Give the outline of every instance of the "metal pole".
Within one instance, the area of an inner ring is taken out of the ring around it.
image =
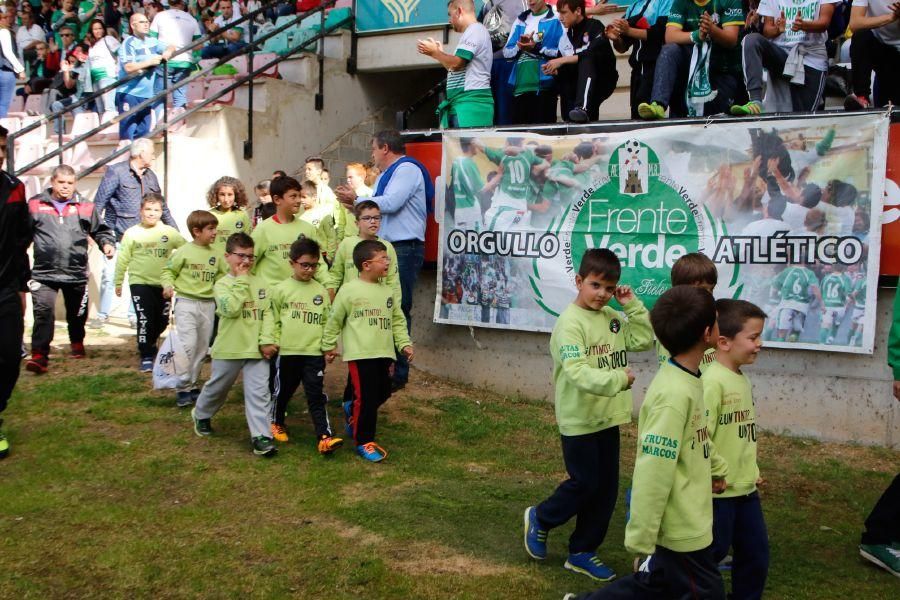
[[[250,160],[253,155],[253,116],[254,94],[254,83],[255,77],[250,76],[248,83],[248,93],[247,126],[247,138],[244,142],[243,151],[244,160]],[[254,32],[253,21],[248,22],[249,30],[249,49],[247,57],[248,63],[247,73],[253,73],[254,69]]]
[[[14,158],[15,140],[10,135],[6,139],[6,162],[7,172],[13,175],[15,172],[15,162]]]
[[[163,195],[167,202],[169,202],[168,188],[169,176],[169,169],[168,116],[168,99],[169,75],[168,60],[162,61],[164,82],[163,83],[165,94],[162,99],[163,101],[163,121],[164,127],[163,131],[164,171]]]
[[[320,32],[322,36],[319,41],[318,50],[318,69],[319,71],[318,92],[315,97],[315,110],[321,112],[324,107],[324,59],[325,37],[325,12],[322,8],[320,11],[320,23],[321,27]]]
[[[64,126],[65,122],[61,114],[56,119],[53,124],[58,127],[58,148],[61,148],[63,145],[63,136]],[[61,151],[58,156],[58,164],[61,165],[63,164],[63,154]]]

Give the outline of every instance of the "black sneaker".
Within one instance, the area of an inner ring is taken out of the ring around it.
[[[587,123],[589,119],[588,113],[582,107],[577,107],[570,111],[568,115],[570,121],[577,123]]]
[[[206,437],[212,435],[213,431],[211,427],[211,419],[198,419],[195,414],[195,409],[192,409],[191,414],[192,422],[193,420],[194,432],[201,437]]]
[[[176,406],[179,408],[184,408],[192,406],[195,402],[192,393],[188,391],[178,391],[176,395]]]
[[[257,436],[252,439],[252,443],[253,453],[258,456],[264,456],[268,457],[277,454],[277,448],[272,438],[265,436]]]
[[[399,391],[406,387],[407,383],[395,380],[392,380],[391,385],[391,392],[394,393]]]
[[[196,402],[200,395],[201,391],[199,388],[195,388],[191,390],[190,389],[190,393],[193,401]]]

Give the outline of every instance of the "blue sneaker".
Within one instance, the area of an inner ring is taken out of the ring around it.
[[[153,358],[146,357],[141,359],[139,368],[140,372],[152,372],[153,370],[154,361]]]
[[[548,531],[540,528],[537,520],[535,507],[531,506],[526,509],[524,515],[524,543],[526,551],[532,558],[539,560],[545,559],[547,555],[546,543]]]
[[[373,442],[371,442],[357,446],[357,453],[364,459],[371,462],[382,462],[387,456],[387,452],[379,446]]]
[[[345,429],[347,437],[352,438],[354,437],[353,433],[352,422],[352,409],[353,401],[343,401],[342,405],[345,418]]]
[[[615,578],[616,574],[612,569],[602,563],[595,553],[591,552],[571,553],[564,565],[565,568],[574,572],[586,575],[591,578],[598,581],[607,582]]]

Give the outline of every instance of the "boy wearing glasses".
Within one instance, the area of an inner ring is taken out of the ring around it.
[[[254,257],[254,241],[248,234],[240,232],[231,235],[226,242],[225,259],[229,267],[229,273],[214,285],[216,312],[220,317],[218,333],[212,348],[212,362],[211,377],[204,386],[191,413],[195,433],[203,438],[212,434],[211,419],[223,405],[231,388],[239,374],[243,374],[243,391],[246,419],[250,430],[253,453],[259,456],[272,456],[278,451],[271,436],[270,419],[272,400],[269,388],[269,361],[278,351],[274,336],[274,322],[266,281],[250,273]]]
[[[271,299],[275,330],[274,339],[280,352],[271,365],[272,393],[275,399],[273,409],[271,429],[275,441],[287,442],[289,438],[285,426],[285,415],[288,402],[301,382],[315,430],[319,454],[328,455],[342,445],[343,441],[334,435],[326,411],[327,398],[323,391],[325,361],[321,351],[321,344],[324,327],[330,312],[331,303],[324,287],[313,279],[321,254],[319,246],[314,240],[305,238],[293,242],[290,251],[290,260],[293,276],[273,287]]]
[[[358,224],[358,235],[346,237],[339,246],[330,270],[327,287],[330,298],[333,302],[338,289],[345,283],[358,277],[358,271],[353,261],[353,251],[357,244],[364,240],[374,240],[384,244],[390,264],[386,276],[378,282],[389,286],[393,291],[395,299],[399,301],[401,293],[396,253],[392,244],[377,235],[382,219],[379,206],[373,201],[365,200],[356,204],[355,211]]]

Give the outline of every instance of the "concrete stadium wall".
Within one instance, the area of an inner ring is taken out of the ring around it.
[[[891,373],[886,363],[886,345],[895,290],[879,289],[875,351],[874,356],[795,350],[765,349],[755,365],[746,370],[752,381],[759,425],[766,430],[828,441],[854,442],[900,448],[900,403],[892,398]],[[415,366],[429,373],[507,394],[543,399],[553,402],[552,366],[548,351],[549,334],[434,324],[433,317],[437,274],[426,270],[420,276],[414,301],[413,340],[416,347]],[[647,387],[656,370],[655,353],[645,352],[630,355],[629,360],[636,374],[634,390],[635,417]]]

